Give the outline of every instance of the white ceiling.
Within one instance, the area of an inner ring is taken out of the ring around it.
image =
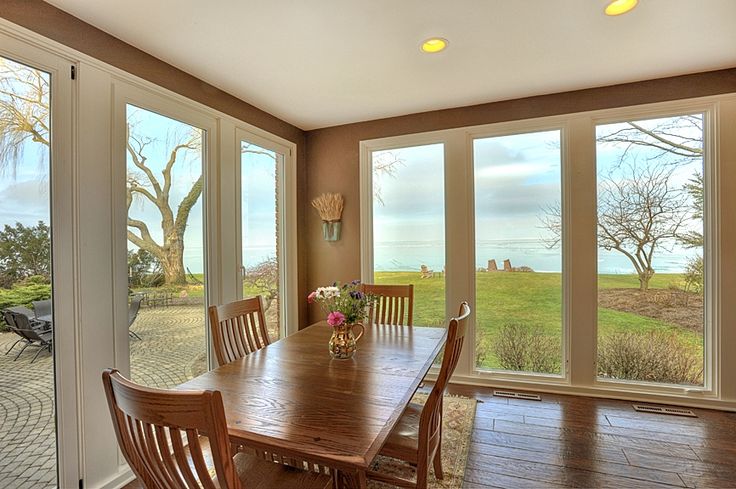
[[[619,17],[607,17],[602,13],[607,0],[269,0],[48,0],[52,4],[153,55],[305,130],[352,122],[425,111],[736,66],[736,0],[641,0],[636,10]],[[436,56],[420,53],[420,41],[431,36],[447,37],[450,48]]]

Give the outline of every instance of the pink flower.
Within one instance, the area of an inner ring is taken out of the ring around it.
[[[314,291],[310,293],[307,298],[308,302],[309,303],[313,303],[315,300],[317,293],[316,295],[316,291]]]
[[[334,311],[329,314],[327,320],[329,325],[334,327],[342,325],[346,319],[344,314],[338,311]]]

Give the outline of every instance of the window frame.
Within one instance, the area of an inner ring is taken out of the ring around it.
[[[235,165],[235,194],[237,201],[235,208],[236,230],[236,297],[242,299],[242,183],[242,166],[241,143],[246,141],[281,155],[277,160],[277,169],[279,186],[277,192],[279,247],[279,255],[281,259],[279,266],[279,297],[280,337],[283,338],[298,331],[298,311],[296,298],[298,298],[296,220],[297,209],[296,196],[296,168],[293,147],[269,137],[265,137],[245,127],[237,126],[235,130],[235,146],[234,150],[237,161]]]

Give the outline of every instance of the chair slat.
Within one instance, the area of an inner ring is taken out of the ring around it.
[[[361,284],[361,290],[365,293],[372,294],[376,299],[370,303],[369,310],[368,324],[403,325],[411,326],[413,323],[413,285],[393,285]]]

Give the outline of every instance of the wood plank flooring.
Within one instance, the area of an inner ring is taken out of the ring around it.
[[[491,389],[451,385],[450,393],[476,397],[479,401],[464,484],[467,489],[500,488],[584,487],[638,488],[693,487],[736,488],[736,414],[716,411],[694,409],[699,418],[690,418],[634,412],[630,402],[569,396],[543,394],[541,402],[493,397]]]
[[[463,488],[469,489],[502,488],[555,488],[560,487],[609,488],[736,488],[736,413],[694,409],[699,418],[689,418],[634,412],[631,402],[570,396],[542,394],[542,401],[529,401],[492,397],[492,389],[454,385],[449,388],[450,393],[479,399]],[[140,488],[138,484],[132,483],[125,488]],[[429,392],[429,385],[422,389]]]

